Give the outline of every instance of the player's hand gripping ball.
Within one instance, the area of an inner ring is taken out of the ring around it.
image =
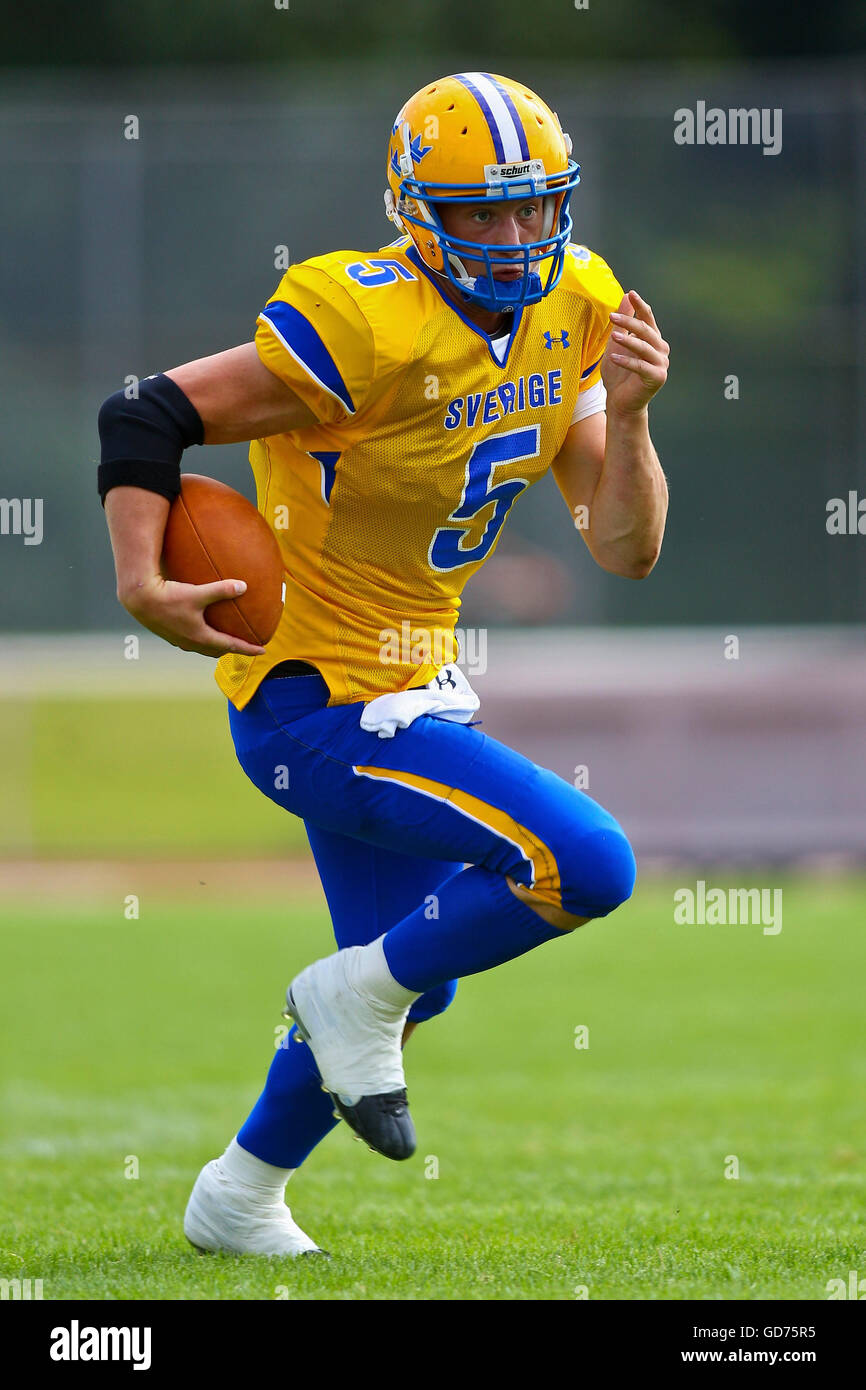
[[[247,591],[237,598],[218,601],[205,609],[204,618],[213,628],[250,643],[265,645],[275,633],[282,612],[284,571],[278,543],[266,520],[243,495],[215,479],[195,474],[183,474],[180,493],[171,506],[165,531],[162,564],[166,579],[197,585],[230,578],[245,581]]]

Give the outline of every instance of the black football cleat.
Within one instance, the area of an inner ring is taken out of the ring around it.
[[[365,1142],[372,1151],[397,1161],[408,1159],[414,1154],[417,1145],[415,1129],[409,1110],[406,1089],[383,1094],[363,1097],[354,1105],[346,1104],[337,1096],[330,1093],[340,1115],[350,1126],[357,1138]]]

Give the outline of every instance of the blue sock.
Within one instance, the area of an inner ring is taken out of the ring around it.
[[[438,917],[430,918],[430,903],[421,906],[385,933],[383,946],[387,963],[396,980],[407,989],[425,992],[447,980],[481,972],[519,956],[545,942],[566,933],[550,925],[514,895],[504,877],[477,866],[465,870],[445,882],[436,894]]]
[[[284,1045],[277,1049],[269,1070],[264,1089],[237,1137],[240,1146],[261,1160],[279,1167],[298,1168],[312,1150],[338,1122],[333,1117],[334,1106],[330,1096],[321,1090],[321,1080],[309,1047],[298,1039],[296,1027],[292,1027]]]

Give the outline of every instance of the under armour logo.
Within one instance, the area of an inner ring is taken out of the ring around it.
[[[442,689],[446,686],[450,686],[456,689],[457,685],[450,668],[445,668],[444,673],[436,676],[435,679],[438,689]]]
[[[561,343],[563,348],[566,349],[570,346],[568,331],[564,329],[559,336],[553,335],[548,331],[544,332],[545,345],[547,349],[552,349],[553,343],[557,342]]]

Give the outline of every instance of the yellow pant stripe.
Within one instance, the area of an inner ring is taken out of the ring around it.
[[[356,775],[399,784],[442,802],[447,802],[462,814],[486,827],[497,835],[515,845],[530,866],[533,892],[539,900],[556,907],[561,907],[561,880],[556,860],[551,848],[530,830],[504,811],[465,791],[410,772],[367,766],[353,766]]]

